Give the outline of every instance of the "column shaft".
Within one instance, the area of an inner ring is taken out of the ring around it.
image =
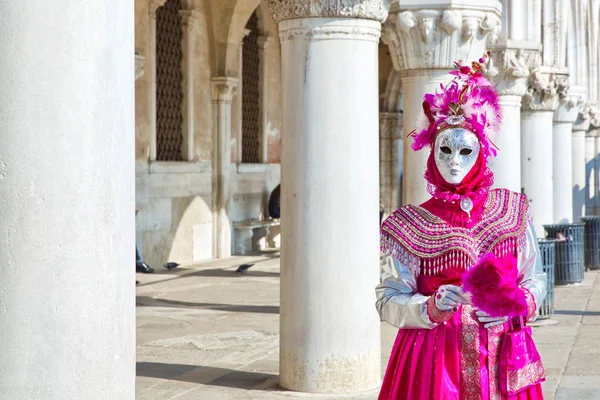
[[[543,224],[554,223],[553,184],[553,156],[552,129],[553,111],[523,111],[521,122],[521,179],[524,190],[530,203],[531,213],[537,234],[542,237],[544,233]]]
[[[280,384],[287,389],[309,392],[353,392],[374,388],[380,384],[380,344],[379,321],[375,311],[373,291],[379,280],[378,212],[379,208],[378,145],[378,81],[377,49],[381,23],[372,20],[340,18],[299,18],[279,22],[282,51],[283,113],[282,144],[282,235],[280,361]]]
[[[134,248],[135,244],[134,87],[134,2],[110,0],[87,2],[76,0],[56,0],[50,5],[17,1],[0,3],[0,39],[3,57],[0,63],[0,75],[4,81],[0,88],[0,195],[2,228],[0,234],[0,300],[2,311],[0,326],[0,399],[114,399],[133,400],[135,396],[135,297]]]
[[[213,226],[214,239],[213,252],[217,258],[227,258],[232,254],[231,223],[228,213],[228,209],[230,182],[230,175],[229,170],[231,162],[231,115],[232,101],[238,82],[237,78],[225,77],[214,77],[212,81],[214,112],[214,120],[215,134],[213,150]]]
[[[585,166],[586,182],[584,194],[585,196],[585,215],[596,215],[596,208],[595,204],[594,191],[596,184],[596,170],[595,161],[596,157],[595,142],[595,137],[590,135],[586,135],[585,138],[584,162]]]
[[[521,128],[520,124],[521,112],[521,96],[507,95],[500,95],[499,100],[503,113],[503,121],[496,145],[499,149],[497,157],[490,158],[489,163],[491,169],[494,173],[494,187],[505,188],[517,192],[521,192],[521,139],[520,134]]]
[[[552,162],[553,170],[554,223],[567,223],[572,222],[573,216],[573,195],[572,191],[573,183],[572,136],[572,122],[553,122],[553,158]]]
[[[447,84],[453,76],[444,70],[414,70],[402,72],[402,82],[404,94],[403,127],[403,137],[407,137],[415,127],[416,116],[422,111],[423,96],[427,93],[432,93],[436,90],[439,90],[440,84]],[[427,161],[430,151],[426,149],[416,152],[411,148],[412,138],[409,138],[403,148],[403,155],[402,204],[411,204],[418,205],[426,201],[431,197],[427,191],[427,183],[423,176],[426,168]]]
[[[586,175],[585,152],[585,131],[574,129],[572,133],[572,160],[573,164],[572,171],[573,199],[573,220],[578,222],[581,217],[586,215]]]

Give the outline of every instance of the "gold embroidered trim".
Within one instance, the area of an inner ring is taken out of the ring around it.
[[[461,334],[460,339],[461,361],[461,390],[464,395],[462,400],[481,400],[480,354],[479,349],[480,345],[479,326],[474,314],[475,310],[471,305],[464,305],[461,309]]]
[[[541,360],[528,364],[519,370],[509,371],[507,375],[507,391],[510,393],[515,393],[523,389],[536,384],[544,378],[545,372]]]
[[[502,394],[499,385],[498,366],[498,362],[500,350],[500,345],[503,334],[505,330],[505,324],[499,324],[491,327],[487,329],[488,341],[488,362],[489,388],[489,396],[490,400],[502,400]]]

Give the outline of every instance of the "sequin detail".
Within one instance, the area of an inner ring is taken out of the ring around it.
[[[426,305],[427,314],[431,322],[438,324],[445,322],[453,316],[454,312],[452,311],[442,311],[436,306],[434,297],[432,296],[427,300]]]
[[[429,276],[433,276],[450,268],[456,268],[465,271],[475,264],[485,253],[492,252],[499,257],[518,254],[526,245],[526,229],[530,221],[527,201],[524,195],[504,189],[495,189],[490,191],[485,206],[485,210],[477,224],[471,228],[453,227],[420,206],[406,205],[395,212],[382,224],[380,242],[381,250],[387,254],[392,254],[416,273],[422,273]]]

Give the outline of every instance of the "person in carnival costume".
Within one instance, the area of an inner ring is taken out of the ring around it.
[[[406,205],[391,214],[381,225],[382,272],[380,285],[376,288],[377,299],[376,306],[381,319],[400,329],[391,353],[379,396],[379,400],[449,400],[542,399],[543,367],[525,323],[536,318],[538,308],[545,296],[546,277],[542,268],[537,241],[525,195],[504,189],[492,189],[493,174],[487,165],[488,158],[497,154],[493,141],[501,125],[501,111],[496,90],[481,73],[490,52],[469,66],[456,62],[451,83],[424,97],[423,110],[411,135],[414,139],[412,147],[415,151],[430,147],[425,177],[431,198],[420,206]],[[515,320],[521,322],[525,335],[512,335]]]

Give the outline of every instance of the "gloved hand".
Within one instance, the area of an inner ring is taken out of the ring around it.
[[[449,311],[451,310],[456,311],[460,305],[468,303],[468,298],[467,300],[466,294],[461,287],[454,285],[443,285],[439,287],[434,295],[435,297],[435,303],[436,307],[442,311]]]
[[[507,321],[508,321],[508,317],[493,317],[484,311],[478,310],[477,312],[476,310],[476,315],[480,323],[483,323],[486,329],[493,326],[502,324],[503,323]]]

